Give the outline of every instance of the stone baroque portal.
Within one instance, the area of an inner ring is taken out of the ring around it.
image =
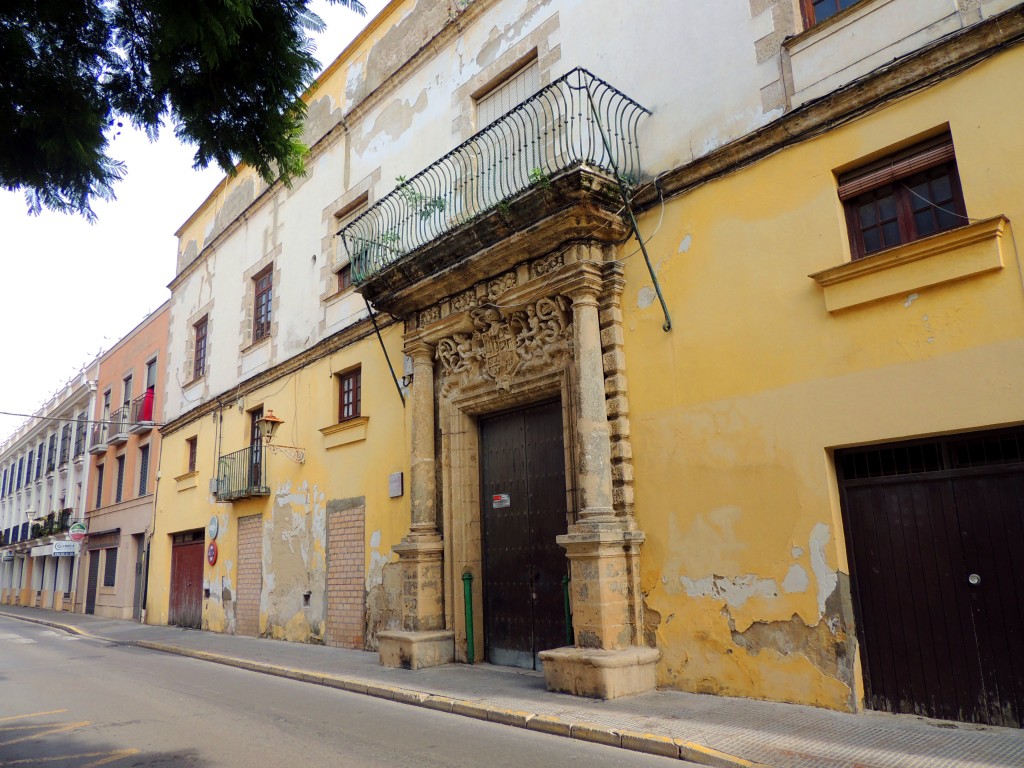
[[[445,397],[455,385],[463,389],[476,380],[492,381],[498,390],[508,390],[516,376],[536,368],[560,367],[572,353],[571,301],[563,296],[553,296],[525,305],[525,309],[508,311],[493,305],[470,310],[469,315],[474,331],[467,333],[456,333],[439,341],[437,345],[437,358],[441,362],[443,383],[440,394]]]

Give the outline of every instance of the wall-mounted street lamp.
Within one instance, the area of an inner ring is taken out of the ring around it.
[[[305,460],[305,450],[296,446],[278,445],[273,445],[272,440],[279,426],[284,423],[284,420],[276,416],[272,410],[268,410],[264,416],[257,420],[257,425],[260,434],[263,438],[267,448],[276,453],[282,454],[295,463],[303,464]]]

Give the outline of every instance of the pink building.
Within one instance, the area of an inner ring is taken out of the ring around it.
[[[81,602],[75,609],[112,618],[140,618],[144,602],[146,539],[152,521],[160,443],[159,431],[165,387],[168,333],[169,303],[165,303],[100,358],[95,407],[88,451],[91,456],[86,518],[89,532],[83,547],[77,593]]]

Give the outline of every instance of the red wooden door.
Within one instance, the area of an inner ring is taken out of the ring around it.
[[[200,540],[173,544],[172,550],[170,604],[168,620],[168,624],[201,629],[202,617],[204,542]]]

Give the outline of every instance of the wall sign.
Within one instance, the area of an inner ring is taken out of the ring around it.
[[[53,549],[52,554],[57,557],[66,556],[73,556],[78,554],[80,546],[78,542],[72,541],[55,541],[53,544]]]
[[[87,526],[82,522],[75,522],[69,527],[67,537],[74,542],[79,542],[83,540],[87,533]]]
[[[510,507],[510,496],[507,494],[494,494],[492,497],[492,508],[496,509],[501,508],[506,508]]]
[[[216,564],[218,556],[218,549],[217,545],[215,541],[211,541],[208,547],[207,553],[207,557],[208,563],[212,566]]]
[[[212,516],[209,522],[208,528],[209,538],[214,541],[217,537],[219,532],[219,521],[217,516]]]

